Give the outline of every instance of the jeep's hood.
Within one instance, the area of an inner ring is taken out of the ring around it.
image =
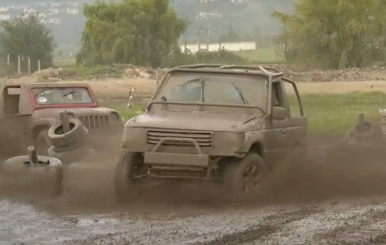
[[[223,131],[241,131],[245,130],[255,122],[262,122],[262,119],[256,116],[250,115],[238,115],[222,113],[193,112],[180,112],[178,113],[170,113],[159,115],[143,114],[133,118],[126,123],[126,127],[140,127],[153,128],[176,129]]]
[[[60,112],[64,110],[65,110],[69,113],[71,113],[77,115],[108,115],[113,112],[117,112],[115,110],[108,108],[99,107],[97,108],[89,108],[83,107],[85,108],[48,108],[36,110],[34,111],[32,116],[35,118],[42,118],[55,117],[53,118],[59,117]]]

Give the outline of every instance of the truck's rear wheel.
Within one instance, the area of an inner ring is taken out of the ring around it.
[[[126,202],[135,197],[138,192],[138,184],[135,178],[139,171],[141,159],[140,154],[123,151],[121,155],[115,170],[115,174],[114,185],[116,198],[118,202]]]
[[[264,160],[261,156],[256,153],[249,153],[249,154],[235,163],[231,164],[226,167],[224,174],[224,181],[227,188],[234,194],[238,194],[249,193],[255,190],[259,184],[267,178],[268,174],[268,170]]]

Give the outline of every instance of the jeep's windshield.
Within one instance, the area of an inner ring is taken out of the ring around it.
[[[35,101],[37,105],[65,104],[86,104],[93,103],[93,100],[89,93],[87,88],[71,87],[57,87],[55,88],[51,87],[49,88],[33,88],[32,91],[35,96]]]
[[[169,78],[162,86],[157,94],[155,100],[161,100],[161,99],[172,102],[184,102],[199,103],[218,104],[253,105],[261,108],[265,108],[265,104],[266,84],[267,78],[263,77],[257,77],[234,75],[210,74],[188,73],[174,73]]]

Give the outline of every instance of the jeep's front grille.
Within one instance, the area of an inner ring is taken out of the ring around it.
[[[109,125],[109,118],[108,116],[98,115],[92,115],[90,116],[78,116],[79,119],[82,123],[87,129],[92,129],[107,128]]]
[[[185,146],[193,146],[192,142],[181,140],[177,140],[179,139],[191,139],[197,142],[200,147],[210,147],[212,144],[212,132],[186,131],[164,130],[148,130],[147,135],[147,143],[154,145],[158,143],[163,138],[176,139],[176,140],[165,140],[162,145]]]

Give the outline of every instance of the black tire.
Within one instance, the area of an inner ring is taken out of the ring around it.
[[[35,145],[37,154],[43,156],[48,154],[48,150],[52,145],[51,141],[48,136],[48,130],[43,130],[39,132],[35,139]]]
[[[138,183],[134,177],[138,172],[139,163],[138,154],[125,151],[122,151],[121,155],[115,169],[115,173],[114,184],[115,194],[117,201],[122,203],[130,201],[133,198],[138,194]]]
[[[1,174],[4,174],[6,176],[13,176],[19,178],[29,178],[29,180],[33,180],[35,182],[43,182],[43,184],[37,184],[36,188],[45,190],[48,194],[53,195],[60,195],[63,191],[63,187],[62,183],[64,178],[63,167],[62,163],[59,159],[51,157],[43,156],[38,156],[39,164],[34,166],[29,163],[29,156],[18,156],[5,160],[1,165]]]
[[[225,167],[224,176],[224,183],[227,189],[233,194],[245,194],[255,190],[258,184],[264,181],[268,176],[269,171],[268,170],[264,160],[259,154],[255,153],[249,153],[248,155],[241,159],[237,162],[231,164]],[[247,187],[246,184],[247,178],[250,182]],[[249,172],[250,176],[244,176]]]
[[[70,131],[66,133],[63,133],[63,126],[60,122],[54,125],[50,128],[48,132],[48,136],[52,144],[53,145],[57,147],[65,147],[70,145],[85,137],[88,133],[88,131],[78,119],[71,118],[70,120],[69,118],[70,126]]]

